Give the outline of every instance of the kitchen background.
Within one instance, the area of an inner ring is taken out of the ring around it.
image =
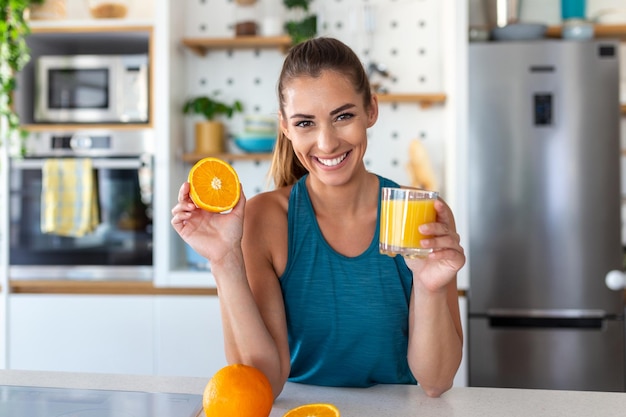
[[[226,122],[230,136],[228,152],[241,154],[231,139],[242,132],[245,114],[275,117],[277,110],[275,86],[283,55],[279,48],[215,48],[200,56],[181,44],[184,38],[232,38],[236,21],[255,16],[261,21],[260,31],[272,29],[272,22],[292,16],[278,0],[258,0],[254,6],[238,6],[234,0],[130,0],[128,17],[115,21],[91,19],[85,0],[67,0],[67,17],[62,20],[33,22],[33,27],[42,31],[66,30],[79,32],[86,27],[147,27],[152,44],[153,128],[158,146],[155,155],[155,243],[154,288],[150,294],[67,295],[68,290],[52,295],[10,292],[6,235],[0,236],[2,288],[0,331],[0,367],[168,374],[210,375],[224,363],[216,297],[210,292],[157,290],[165,288],[210,288],[214,285],[206,272],[189,270],[185,247],[168,225],[179,184],[184,180],[191,163],[183,158],[194,150],[193,126],[197,118],[181,114],[182,104],[188,97],[216,92],[226,101],[241,100],[246,112]],[[467,217],[464,158],[467,150],[467,25],[482,22],[477,0],[313,0],[313,12],[318,14],[319,34],[338,37],[353,47],[366,65],[377,64],[385,67],[390,76],[374,75],[388,93],[406,95],[445,94],[445,100],[427,104],[419,99],[382,101],[379,122],[371,129],[366,162],[369,169],[403,183],[411,183],[410,145],[417,140],[426,151],[439,189],[455,210],[462,238],[467,240]],[[248,197],[267,188],[268,159],[242,160],[235,158],[231,161],[239,173]],[[560,0],[524,0],[521,9],[521,21],[560,24]],[[588,0],[588,17],[605,10],[625,8],[622,0]],[[459,289],[466,290],[470,284],[466,267],[459,276]],[[455,383],[466,384],[465,362]],[[626,150],[626,121],[622,118],[622,147]],[[626,103],[626,70],[621,75],[624,92],[621,102]],[[626,68],[626,53],[622,53],[622,70]],[[626,157],[622,157],[623,172],[626,172]],[[4,217],[0,230],[7,230]],[[465,312],[465,298],[461,296],[461,304]]]

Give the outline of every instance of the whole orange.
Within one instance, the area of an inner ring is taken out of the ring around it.
[[[205,388],[203,396],[203,407],[206,417],[268,417],[271,411],[274,398],[270,383],[265,374],[255,367],[241,364],[233,364],[220,369],[209,381]]]

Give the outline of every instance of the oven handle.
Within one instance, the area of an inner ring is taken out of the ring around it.
[[[92,165],[94,169],[137,169],[145,166],[146,162],[138,158],[125,158],[115,159],[92,159]],[[12,159],[12,167],[19,169],[42,169],[45,161],[45,159]]]

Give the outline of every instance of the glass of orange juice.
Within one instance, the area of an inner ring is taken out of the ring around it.
[[[379,253],[391,256],[401,255],[408,258],[423,257],[432,252],[432,248],[421,248],[420,240],[432,237],[423,235],[418,230],[420,225],[427,223],[435,222],[437,215],[433,204],[438,197],[438,192],[409,188],[397,188],[383,187],[381,198],[380,229]]]

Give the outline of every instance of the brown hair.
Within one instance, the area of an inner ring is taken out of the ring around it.
[[[340,73],[350,79],[356,92],[362,94],[365,107],[370,108],[372,94],[368,78],[362,63],[353,50],[339,40],[325,37],[317,37],[303,42],[291,48],[283,64],[278,83],[278,94],[280,111],[284,116],[284,98],[283,91],[288,82],[299,77],[306,76],[315,78],[321,76],[323,71],[328,70]],[[279,130],[269,173],[276,187],[292,185],[308,172],[294,154],[293,148],[290,140]]]

